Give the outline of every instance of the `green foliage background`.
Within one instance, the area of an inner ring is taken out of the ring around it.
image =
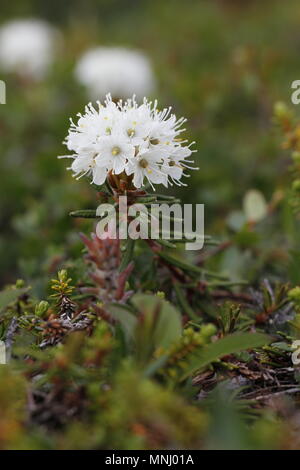
[[[85,180],[75,181],[65,169],[65,162],[55,157],[67,153],[62,143],[67,131],[70,117],[81,111],[88,100],[86,92],[74,79],[73,70],[77,59],[86,48],[97,45],[118,45],[140,49],[150,57],[157,79],[156,97],[161,106],[172,105],[176,114],[188,117],[187,138],[197,141],[196,163],[200,170],[192,174],[187,188],[171,190],[185,202],[205,203],[206,231],[221,241],[231,240],[231,246],[206,262],[208,267],[228,276],[231,281],[243,278],[255,289],[266,276],[272,282],[299,284],[300,277],[299,223],[289,204],[291,176],[289,172],[290,154],[281,147],[282,137],[274,123],[273,108],[277,101],[290,102],[291,84],[300,75],[300,9],[298,0],[281,1],[277,0],[139,0],[49,1],[19,0],[1,6],[0,23],[19,17],[36,16],[48,20],[61,31],[63,39],[54,64],[46,80],[33,86],[21,82],[17,77],[0,72],[0,77],[7,85],[7,105],[0,105],[0,279],[3,287],[21,277],[31,286],[34,298],[44,298],[48,291],[48,280],[63,266],[67,266],[76,277],[82,266],[69,260],[81,258],[82,245],[77,232],[91,233],[94,222],[74,220],[68,217],[70,210],[96,208],[95,192]],[[119,448],[145,448],[164,444],[148,436],[145,443],[142,431],[127,433],[140,419],[146,428],[153,414],[168,437],[166,445],[214,448],[243,448],[288,447],[280,438],[291,424],[279,421],[272,412],[266,412],[250,429],[240,416],[247,415],[247,403],[224,407],[227,392],[216,389],[212,398],[214,406],[195,411],[191,404],[184,401],[191,392],[184,389],[180,397],[172,393],[172,387],[164,387],[144,376],[131,358],[112,376],[118,386],[99,399],[95,392],[97,380],[106,383],[108,376],[87,378],[81,373],[95,338],[81,348],[84,357],[76,357],[71,339],[63,352],[55,350],[49,358],[60,367],[59,354],[69,358],[65,369],[85,385],[89,400],[88,416],[92,415],[95,407],[103,407],[105,413],[69,426],[66,432],[49,437],[35,429],[28,438],[22,429],[25,419],[20,411],[11,407],[0,423],[0,446],[34,448],[108,448],[113,445]],[[244,197],[252,188],[260,191],[269,207],[269,214],[252,229],[245,222]],[[25,386],[19,374],[6,368],[1,369],[0,401]],[[137,399],[136,408],[130,412],[127,406],[134,388]],[[101,344],[106,332],[102,324],[95,333]],[[75,372],[67,369],[73,360],[79,364]],[[12,430],[12,436],[4,439],[6,429]],[[146,399],[149,404],[149,412],[142,410]],[[25,394],[16,402],[21,409]],[[174,423],[182,421],[182,429],[177,429]],[[199,255],[183,254],[189,260]]]
[[[1,118],[1,232],[0,243],[2,282],[14,279],[16,274],[30,278],[40,275],[41,266],[47,268],[53,257],[64,253],[65,239],[74,237],[73,224],[66,215],[70,210],[88,205],[92,198],[90,188],[83,182],[76,184],[64,170],[65,162],[56,160],[56,156],[66,152],[61,143],[67,131],[69,116],[74,116],[89,101],[84,91],[73,79],[74,62],[87,47],[99,44],[120,45],[139,48],[149,55],[156,73],[158,82],[156,95],[162,106],[172,104],[177,115],[188,116],[188,137],[196,140],[198,152],[196,157],[200,170],[192,175],[188,188],[179,191],[182,200],[188,202],[197,200],[206,204],[206,229],[226,235],[226,219],[234,210],[241,211],[242,199],[248,189],[256,188],[262,191],[268,201],[286,181],[288,160],[280,149],[272,124],[272,108],[275,100],[289,100],[291,83],[298,74],[299,24],[298,3],[292,0],[283,5],[281,1],[185,1],[145,1],[134,2],[113,0],[93,2],[43,2],[19,1],[2,6],[1,21],[21,16],[38,16],[48,19],[60,28],[64,41],[53,69],[45,82],[26,90],[14,77],[0,74],[7,84],[7,105],[0,108]],[[291,232],[293,223],[283,211],[279,229],[281,240],[285,238],[287,228]]]

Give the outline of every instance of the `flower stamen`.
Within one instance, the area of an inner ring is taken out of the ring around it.
[[[149,164],[147,160],[144,158],[142,158],[139,163],[140,167],[145,169],[146,168],[147,168]]]
[[[113,147],[111,152],[113,156],[116,156],[120,154],[121,152],[121,151],[120,147],[116,146],[114,147]]]

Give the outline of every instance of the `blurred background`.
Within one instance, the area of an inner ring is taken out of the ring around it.
[[[188,117],[186,137],[197,142],[195,160],[200,169],[192,174],[187,188],[171,188],[185,202],[197,202],[206,204],[206,232],[225,240],[230,236],[236,237],[237,244],[214,260],[220,270],[230,273],[233,278],[247,274],[247,279],[257,279],[262,271],[275,278],[288,276],[298,283],[299,274],[292,265],[297,257],[298,231],[284,191],[289,180],[289,157],[282,148],[272,117],[274,103],[279,100],[290,102],[292,80],[300,79],[300,6],[297,0],[286,2],[271,0],[174,0],[170,1],[152,0],[123,0],[57,1],[18,0],[1,5],[0,28],[15,20],[42,19],[54,34],[51,52],[41,73],[23,73],[29,44],[22,56],[25,62],[20,67],[9,65],[1,48],[7,51],[12,47],[11,57],[18,45],[10,46],[6,35],[0,33],[0,79],[5,81],[7,89],[7,104],[0,106],[0,168],[1,174],[0,197],[0,254],[1,264],[0,281],[2,285],[21,277],[32,283],[36,291],[42,290],[44,276],[48,278],[69,255],[80,252],[82,247],[76,232],[92,230],[92,223],[70,219],[67,214],[72,210],[97,207],[95,192],[86,180],[75,181],[65,169],[67,161],[56,158],[68,152],[62,143],[69,127],[69,117],[75,117],[91,99],[89,87],[78,79],[75,71],[82,56],[91,48],[100,47],[128,48],[141,53],[152,70],[150,98],[157,98],[161,107],[172,105],[177,117]],[[243,202],[246,194],[253,189],[258,190],[261,198],[268,204],[280,200],[279,207],[274,217],[263,220],[253,235],[242,233],[244,219]],[[32,50],[41,42],[32,40]],[[34,54],[44,54],[42,49]]]

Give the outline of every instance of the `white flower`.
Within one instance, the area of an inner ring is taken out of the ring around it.
[[[177,120],[175,115],[171,114],[171,107],[158,111],[156,102],[149,102],[144,98],[143,103],[139,106],[134,97],[123,102],[119,101],[116,105],[112,100],[108,94],[103,106],[99,101],[97,110],[90,104],[86,106],[84,115],[79,114],[79,119],[76,125],[71,119],[71,126],[65,142],[69,150],[74,151],[73,155],[65,156],[74,159],[70,168],[78,178],[84,175],[90,175],[93,183],[100,185],[104,183],[109,173],[117,175],[123,173],[132,179],[133,186],[141,189],[146,179],[153,188],[153,184],[162,184],[167,187],[173,183],[183,185],[181,178],[185,176],[184,169],[196,169],[189,165],[194,162],[188,159],[195,150],[191,150],[186,140],[182,140],[179,136],[184,131],[182,124],[186,121],[182,118]]]
[[[107,168],[108,170],[112,170],[114,174],[120,174],[123,170],[124,172],[127,162],[133,159],[135,152],[135,147],[129,142],[125,140],[123,136],[113,134],[109,136],[105,135],[99,139],[98,144],[95,146],[97,150],[97,156],[95,160],[97,166]]]
[[[195,163],[191,160],[188,160],[185,158],[190,156],[192,152],[188,146],[176,146],[173,151],[163,158],[163,164],[161,167],[162,171],[177,185],[182,185],[184,184],[180,181],[183,176],[189,177],[184,172],[185,168],[194,170],[195,168],[186,164],[188,163],[190,164]]]
[[[57,36],[57,32],[52,27],[42,20],[34,19],[25,19],[12,21],[3,25],[0,29],[0,65],[1,69],[10,72],[16,72],[22,76],[38,79],[43,78],[53,60],[55,43]]]
[[[143,184],[144,178],[146,178],[150,184],[163,184],[167,187],[167,175],[161,171],[161,167],[162,159],[160,154],[158,150],[145,149],[134,158],[128,161],[126,169],[126,173],[129,175],[133,174],[133,183],[136,188],[140,188]]]
[[[75,71],[76,79],[88,89],[91,98],[96,99],[102,99],[108,92],[115,98],[127,98],[134,94],[141,99],[153,91],[155,82],[150,63],[147,57],[138,51],[123,48],[107,47],[99,47],[86,51],[78,62]]]

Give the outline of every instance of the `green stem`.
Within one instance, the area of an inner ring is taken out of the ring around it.
[[[196,314],[190,306],[183,293],[178,283],[174,282],[174,287],[176,294],[177,299],[179,304],[184,311],[184,312],[188,314],[190,318],[196,321],[199,321],[199,319]]]

